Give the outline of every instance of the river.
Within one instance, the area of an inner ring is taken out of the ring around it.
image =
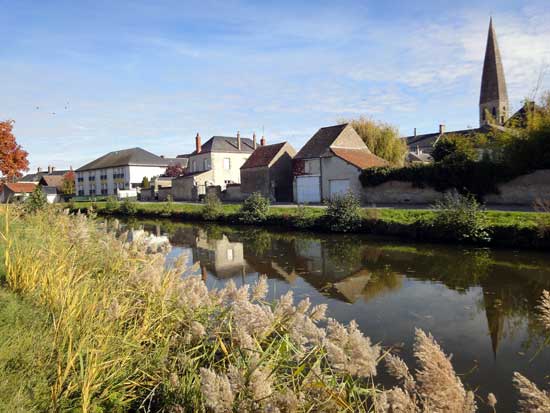
[[[515,411],[516,393],[512,386],[512,372],[518,371],[545,388],[550,374],[550,347],[544,347],[545,332],[536,319],[536,306],[543,290],[550,289],[550,256],[544,253],[405,243],[398,241],[373,239],[365,236],[286,232],[275,229],[189,224],[171,222],[133,221],[130,225],[158,235],[167,235],[172,246],[169,259],[185,254],[209,287],[218,288],[232,278],[238,285],[255,282],[262,273],[268,275],[271,300],[291,289],[297,299],[309,297],[313,304],[327,303],[329,316],[345,322],[355,319],[364,333],[384,346],[397,349],[410,366],[414,366],[412,351],[415,327],[431,332],[447,354],[453,353],[452,363],[467,387],[484,397],[491,391],[497,396],[499,413]],[[390,386],[391,381],[381,373],[379,380]],[[480,411],[490,411],[479,402]]]

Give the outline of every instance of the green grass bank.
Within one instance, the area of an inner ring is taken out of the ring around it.
[[[361,208],[359,223],[353,228],[352,233],[365,233],[380,236],[396,237],[404,240],[449,243],[468,242],[457,238],[430,224],[437,213],[432,210],[377,208],[379,209]],[[533,212],[485,211],[484,215],[491,240],[482,243],[470,241],[470,243],[504,247],[549,250],[550,246],[550,234],[541,229],[541,225],[548,225],[548,214]],[[92,206],[99,215],[128,216],[151,219],[167,218],[179,221],[211,221],[227,224],[242,224],[239,204],[222,204],[219,213],[215,218],[204,216],[204,205],[199,204],[161,203],[132,203],[132,210],[128,211],[122,204],[110,205],[106,202],[80,202],[69,205],[74,211],[79,210],[86,213]],[[270,206],[266,219],[253,224],[264,226],[274,226],[282,228],[326,232],[331,232],[325,218],[325,209],[312,207],[284,207]]]

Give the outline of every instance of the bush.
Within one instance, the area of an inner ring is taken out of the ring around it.
[[[538,233],[540,238],[545,238],[546,236],[550,236],[550,200],[544,200],[540,199],[535,202],[534,208],[539,214],[537,217],[537,223]]]
[[[400,181],[411,182],[413,186],[419,188],[430,187],[441,192],[453,189],[464,195],[473,194],[480,199],[486,194],[498,193],[498,184],[509,180],[516,176],[512,169],[501,163],[495,163],[488,160],[475,161],[471,160],[458,160],[452,157],[446,161],[432,164],[414,165],[401,168],[391,168],[387,167],[377,168],[369,168],[361,172],[360,179],[363,187],[377,186],[386,182],[395,180]]]
[[[130,198],[126,197],[122,202],[120,206],[120,211],[124,214],[130,215],[134,215],[137,213],[138,207],[137,209],[137,204],[135,200],[131,200]]]
[[[105,208],[108,212],[114,212],[118,210],[120,202],[119,204],[119,202],[115,196],[109,196],[106,201]]]
[[[490,241],[490,236],[488,230],[488,224],[485,212],[476,200],[474,196],[470,195],[463,196],[455,192],[445,195],[443,200],[438,202],[434,205],[435,215],[428,224],[436,230],[443,239],[476,242],[486,242]]]
[[[163,216],[169,216],[172,214],[173,210],[173,199],[172,195],[167,195],[167,197],[166,201],[162,206],[160,214]]]
[[[269,212],[269,208],[270,202],[267,198],[263,197],[260,192],[255,192],[246,199],[243,204],[240,210],[239,215],[239,220],[244,223],[251,224],[264,222],[267,218]]]
[[[308,215],[308,209],[302,204],[298,204],[292,217],[292,221],[293,225],[297,228],[307,228],[311,226],[314,220]]]
[[[25,200],[25,211],[28,213],[34,213],[45,208],[47,204],[47,198],[40,185],[37,185],[29,197]]]
[[[203,218],[208,221],[213,221],[218,219],[222,215],[223,211],[222,204],[219,199],[215,193],[207,193],[204,199],[204,205],[201,212]]]
[[[330,230],[338,232],[348,232],[357,228],[361,221],[360,210],[360,203],[351,191],[342,196],[338,196],[327,202],[327,207],[324,218]]]

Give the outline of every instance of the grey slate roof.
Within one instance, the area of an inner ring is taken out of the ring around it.
[[[135,148],[127,149],[110,152],[81,167],[76,170],[78,172],[90,170],[109,168],[133,165],[142,166],[151,166],[166,167],[170,163],[165,159],[158,156],[141,148]]]
[[[43,176],[64,176],[70,170],[55,170],[50,173],[49,174],[47,170],[45,171],[37,172],[35,173],[27,174],[16,181],[21,182],[39,182]]]
[[[201,153],[213,152],[236,153],[251,153],[254,151],[252,139],[246,138],[241,137],[241,150],[238,149],[237,141],[237,137],[213,136],[201,146]],[[194,151],[189,155],[197,155],[196,151]]]
[[[451,131],[447,131],[442,134],[439,132],[405,137],[409,151],[414,152],[418,149],[425,153],[430,154],[433,150],[435,145],[441,136],[446,135],[461,135],[465,137],[479,133],[487,133],[498,126],[492,125],[485,125],[479,128]]]
[[[483,69],[480,97],[480,104],[498,100],[508,100],[507,91],[502,62],[495,31],[493,25],[492,18],[491,18],[489,27],[487,43]]]
[[[188,163],[189,159],[185,156],[178,156],[180,157],[172,158],[162,158],[165,159],[168,163],[168,165],[177,165],[177,164],[181,165],[182,168],[186,168],[188,165]]]
[[[304,159],[321,157],[330,146],[338,137],[349,124],[342,124],[328,127],[324,127],[318,130],[306,143],[300,150],[295,157],[295,159]]]

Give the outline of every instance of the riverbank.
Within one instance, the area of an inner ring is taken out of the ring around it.
[[[550,250],[550,233],[541,234],[540,223],[546,219],[542,213],[531,212],[485,211],[484,215],[487,222],[487,230],[490,235],[490,240],[481,242],[462,240],[432,224],[436,212],[429,210],[379,208],[376,209],[362,208],[360,212],[360,220],[351,232],[394,237],[405,240],[427,242],[457,243],[461,242],[502,247],[546,250]],[[83,202],[69,205],[74,211],[79,210],[86,213],[93,204],[94,211],[101,215],[128,216],[152,219],[167,218],[183,221],[210,221],[226,224],[243,224],[239,213],[240,205],[234,204],[224,204],[215,218],[206,219],[202,204],[158,203],[146,203],[132,202],[130,211],[121,203],[110,205],[105,202]],[[325,209],[312,207],[283,207],[271,206],[265,220],[257,221],[254,225],[323,232],[331,232],[325,220]]]

